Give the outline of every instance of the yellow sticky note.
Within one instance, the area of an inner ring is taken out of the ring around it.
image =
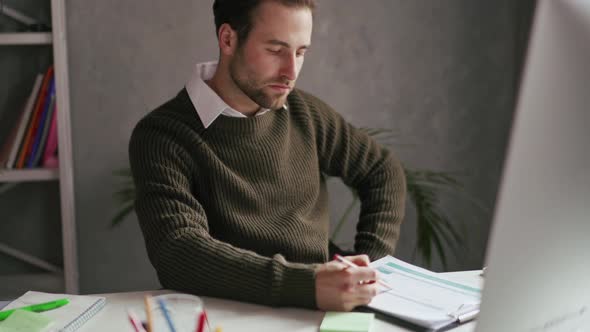
[[[6,319],[0,323],[0,332],[40,332],[50,325],[53,321],[52,319],[42,314],[28,311],[20,310],[16,310]]]
[[[320,332],[368,332],[372,330],[374,318],[374,313],[345,312],[327,312],[325,315],[320,328]]]

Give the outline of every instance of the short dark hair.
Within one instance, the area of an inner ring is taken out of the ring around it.
[[[313,12],[316,5],[315,0],[215,0],[213,6],[213,11],[215,20],[216,32],[217,35],[222,24],[227,23],[238,33],[238,42],[240,43],[246,40],[253,26],[252,17],[253,19],[253,14],[260,4],[265,1],[272,1],[277,2],[285,6],[299,8],[309,8]]]

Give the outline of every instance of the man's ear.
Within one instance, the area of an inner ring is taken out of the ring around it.
[[[218,33],[218,37],[219,47],[221,54],[226,55],[233,55],[237,48],[238,40],[237,32],[227,23],[225,23],[220,26]]]

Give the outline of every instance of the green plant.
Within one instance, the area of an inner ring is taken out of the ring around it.
[[[113,217],[111,226],[116,226],[122,222],[134,209],[135,196],[135,187],[133,182],[131,170],[129,169],[123,169],[115,172],[114,175],[122,179],[119,190],[115,192],[114,197],[118,201],[120,205],[116,214],[115,217]]]
[[[444,243],[454,252],[463,246],[464,242],[460,233],[445,214],[441,211],[438,205],[439,191],[447,189],[462,190],[461,184],[448,173],[422,170],[413,170],[404,166],[406,178],[408,195],[416,210],[416,244],[415,251],[421,255],[427,265],[431,264],[433,256],[433,245],[438,254],[443,267],[447,268],[447,255],[444,247]],[[359,201],[357,194],[353,192],[353,199],[345,209],[343,214],[338,220],[331,236],[331,241],[336,242],[342,228],[349,221],[350,215]]]
[[[458,174],[448,172],[413,169],[403,164],[406,179],[407,191],[409,199],[416,209],[416,242],[415,253],[420,254],[427,265],[431,265],[434,251],[438,254],[443,267],[447,268],[447,254],[445,246],[456,255],[459,249],[464,246],[463,236],[442,210],[439,204],[441,194],[452,193],[460,195],[481,209],[486,210],[478,201],[467,195],[461,182],[457,180]],[[331,235],[331,241],[336,242],[343,226],[350,221],[350,215],[359,201],[358,195],[350,188],[353,194],[353,199],[344,210],[343,214],[338,220]],[[383,144],[390,147],[397,137],[392,130],[379,128],[359,128]]]
[[[463,194],[465,198],[482,209],[486,209],[474,199],[467,195],[462,185],[456,178],[457,174],[446,172],[412,169],[404,165],[407,185],[407,193],[416,210],[416,243],[415,252],[421,255],[427,265],[431,264],[435,248],[443,266],[447,268],[447,253],[445,249],[445,245],[454,253],[464,245],[463,237],[449,218],[440,208],[439,203],[441,193],[453,192],[457,194]],[[116,177],[122,178],[121,186],[114,196],[121,205],[112,221],[112,227],[120,224],[133,210],[135,195],[135,190],[130,169],[125,169],[115,172]],[[353,192],[353,198],[338,221],[330,237],[333,243],[337,239],[344,225],[349,221],[350,215],[359,201],[358,197],[352,188],[348,188]],[[377,128],[359,128],[386,146],[391,146],[396,137],[392,130]]]

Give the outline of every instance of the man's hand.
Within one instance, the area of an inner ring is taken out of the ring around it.
[[[360,267],[349,267],[342,263],[336,261],[332,261],[318,266],[316,270],[316,279],[315,283],[316,293],[316,303],[319,309],[326,311],[350,311],[357,306],[368,304],[377,293],[377,283],[373,282],[377,279],[376,271],[369,267],[369,258],[365,255],[348,256],[347,259]]]

